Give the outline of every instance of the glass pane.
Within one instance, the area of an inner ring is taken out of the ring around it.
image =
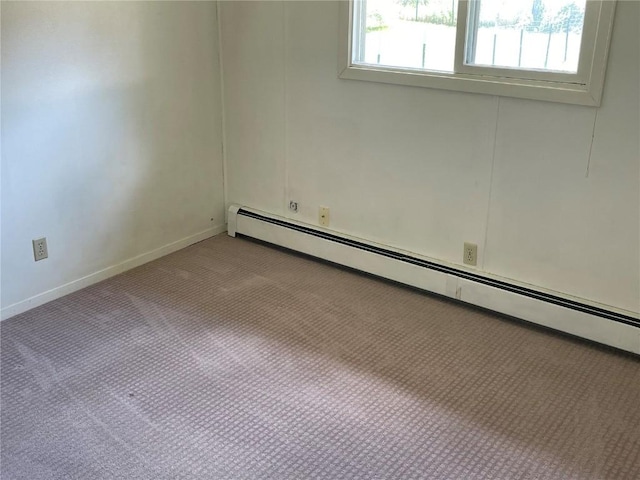
[[[535,70],[577,73],[586,0],[481,0],[472,4],[470,11],[470,26],[475,22],[475,49],[467,47],[468,64]]]
[[[360,25],[364,25],[360,32],[354,31],[355,43],[353,63],[358,63],[407,68],[452,72],[454,67],[457,11],[459,0],[367,0],[360,4],[361,11],[355,13],[360,16]]]

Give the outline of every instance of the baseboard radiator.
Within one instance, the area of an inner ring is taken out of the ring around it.
[[[320,228],[233,204],[229,209],[228,234],[234,237],[238,234],[250,237],[384,278],[504,314],[636,354],[640,354],[640,319],[633,314],[614,310],[536,289],[508,280],[441,263],[425,258]]]

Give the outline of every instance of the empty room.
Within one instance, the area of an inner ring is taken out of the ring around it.
[[[0,309],[0,477],[4,480],[79,479],[640,479],[640,1],[634,0],[1,1]]]

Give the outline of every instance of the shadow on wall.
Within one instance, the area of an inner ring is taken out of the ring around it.
[[[3,307],[202,231],[211,226],[214,180],[220,175],[211,159],[217,148],[215,90],[211,77],[218,72],[214,56],[206,56],[214,47],[215,27],[206,27],[216,9],[208,4],[183,5],[136,2],[115,5],[108,3],[26,3],[2,4],[2,277]],[[32,257],[31,238],[48,237],[49,259],[35,264]],[[177,43],[167,31],[194,31]],[[208,46],[184,51],[198,39]],[[224,217],[222,203],[218,217]]]

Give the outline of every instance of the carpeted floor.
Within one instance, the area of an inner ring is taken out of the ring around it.
[[[221,235],[1,323],[1,479],[314,479],[441,479],[640,479],[640,360],[597,347],[246,240]]]

